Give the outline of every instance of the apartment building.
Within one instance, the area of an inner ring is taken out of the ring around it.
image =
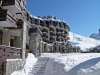
[[[65,21],[56,19],[56,17],[52,16],[46,16],[40,17],[41,16],[37,17],[32,17],[32,25],[38,27],[41,31],[43,33],[42,37],[43,41],[49,43],[53,43],[57,41],[60,42],[67,42],[69,38],[68,36],[69,34],[70,29],[68,25]]]

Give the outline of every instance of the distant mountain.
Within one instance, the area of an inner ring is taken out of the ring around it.
[[[94,38],[95,39],[100,40],[100,34],[96,33],[92,33],[94,34],[91,34],[90,38]]]
[[[99,45],[100,45],[100,41],[98,41],[98,40],[87,37],[83,36],[70,32],[69,33],[70,40],[69,40],[73,46],[78,46],[82,49],[81,50],[85,51],[89,50],[89,48],[95,47]]]

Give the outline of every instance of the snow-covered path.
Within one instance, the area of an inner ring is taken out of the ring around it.
[[[48,61],[49,61],[49,58],[47,57],[39,57],[37,62],[36,63],[33,67],[33,68],[29,73],[28,75],[44,75]]]
[[[38,58],[38,59],[31,55],[29,55],[22,69],[11,74],[14,75],[100,75],[100,53],[70,53],[66,54],[54,53],[45,53],[43,54],[42,55],[42,56]]]

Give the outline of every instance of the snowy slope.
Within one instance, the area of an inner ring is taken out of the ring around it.
[[[100,45],[100,41],[90,38],[79,35],[71,32],[69,32],[69,34],[70,40],[69,40],[73,46],[80,46],[83,51],[87,51],[88,49],[89,48],[94,47]]]

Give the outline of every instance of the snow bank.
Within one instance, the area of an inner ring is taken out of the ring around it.
[[[96,54],[98,53],[94,54],[90,53],[92,54],[84,54],[78,53],[80,54],[76,54],[70,53],[72,54],[55,54],[53,55],[52,53],[50,57],[50,54],[47,54],[47,58],[48,57],[52,58],[50,59],[46,68],[46,70],[45,75],[100,75],[100,54]],[[46,54],[43,55],[46,56]]]
[[[36,64],[37,60],[37,59],[33,54],[29,53],[27,58],[26,59],[23,63],[21,69],[18,71],[13,72],[11,75],[28,75],[28,71],[29,73],[31,69],[32,71],[33,66]]]
[[[78,46],[82,49],[80,50],[87,51],[89,48],[97,46],[100,44],[100,41],[90,38],[79,35],[71,32],[69,32],[69,34],[70,40],[69,40],[73,46]]]

